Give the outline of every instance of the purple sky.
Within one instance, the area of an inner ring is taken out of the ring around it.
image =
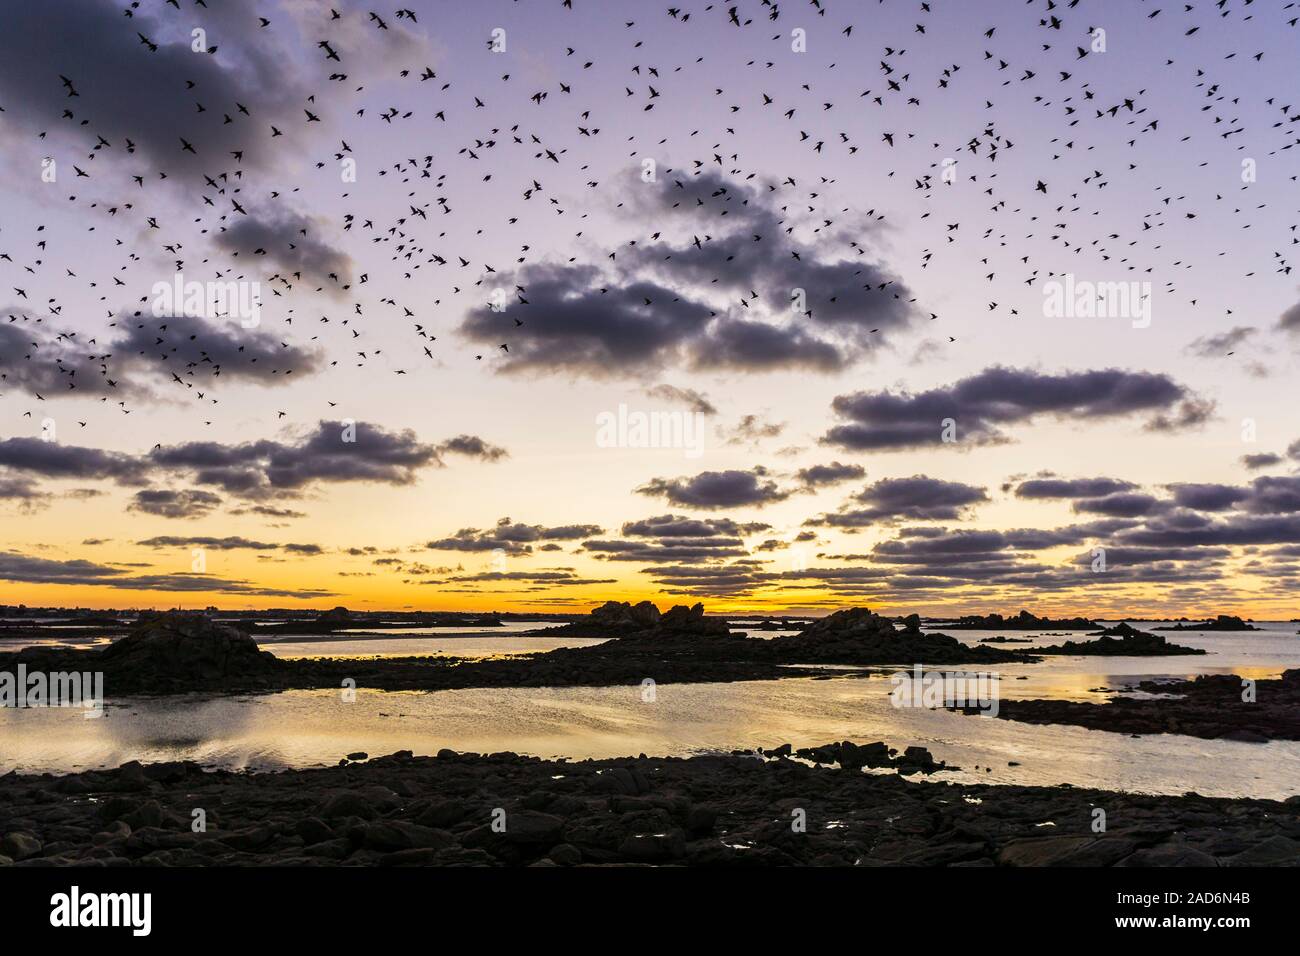
[[[1289,401],[1300,315],[1289,259],[1296,241],[1295,4],[1119,2],[743,2],[733,5],[554,2],[410,3],[402,12],[339,1],[63,0],[0,12],[0,604],[570,607],[609,597],[696,600],[733,608],[822,608],[852,602],[893,609],[1069,608],[1173,614],[1227,609],[1289,618],[1300,536],[1299,435]],[[183,280],[261,290],[256,323],[233,310],[160,306],[154,288]],[[671,434],[654,443],[636,429],[654,414]],[[1053,282],[1073,291],[1063,312],[1050,306]]]

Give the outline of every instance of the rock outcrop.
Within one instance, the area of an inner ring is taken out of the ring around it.
[[[1215,618],[1200,622],[1182,622],[1171,625],[1153,628],[1158,631],[1258,631],[1262,629],[1251,624],[1236,616],[1219,614]]]
[[[131,674],[135,683],[160,689],[172,684],[219,687],[230,679],[275,675],[282,663],[270,653],[260,650],[254,639],[235,628],[215,623],[202,616],[179,614],[173,612],[143,623],[126,636],[97,652],[106,672]]]
[[[1018,614],[1008,617],[996,613],[984,616],[976,615],[961,616],[956,622],[946,622],[942,625],[949,629],[1008,630],[1084,630],[1096,628],[1097,624],[1090,619],[1079,617],[1061,619],[1041,618],[1023,609]]]
[[[1191,681],[1146,680],[1137,685],[1139,690],[1161,696],[1141,698],[1118,696],[1102,704],[1059,700],[1002,700],[996,717],[1029,723],[1074,725],[1091,729],[1141,735],[1166,733],[1246,743],[1261,743],[1271,740],[1300,740],[1300,668],[1284,672],[1278,680],[1258,680],[1253,683],[1254,699],[1244,699],[1245,681],[1235,675],[1202,675]]]
[[[0,670],[8,671],[21,662],[30,671],[55,671],[103,672],[106,695],[139,694],[164,694],[189,691],[270,688],[287,664],[259,648],[256,642],[241,630],[214,622],[201,615],[171,611],[143,613],[134,628],[126,635],[105,647],[80,650],[64,648],[34,647],[0,657]]]
[[[1030,659],[1020,655],[986,646],[971,647],[946,634],[922,632],[918,615],[906,617],[900,629],[890,620],[864,607],[855,607],[837,611],[806,626],[800,634],[775,638],[767,642],[778,656],[793,663],[879,664],[926,664],[991,663]]]
[[[1168,643],[1163,636],[1138,630],[1125,622],[1095,633],[1096,640],[1085,642],[1067,641],[1059,645],[1035,648],[1034,653],[1048,655],[1121,656],[1165,656],[1202,655],[1207,652],[1203,649],[1190,648]]]
[[[533,632],[550,636],[578,636],[612,638],[623,640],[673,640],[731,636],[730,628],[725,620],[705,617],[703,604],[697,603],[692,606],[677,605],[662,613],[654,603],[645,600],[635,605],[626,602],[609,601],[591,611],[586,618],[553,628]]]

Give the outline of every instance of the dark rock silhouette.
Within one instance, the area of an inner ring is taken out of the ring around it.
[[[1263,629],[1243,621],[1240,617],[1220,614],[1214,618],[1201,622],[1180,623],[1154,628],[1158,631],[1258,631]]]
[[[138,680],[150,682],[194,684],[219,683],[228,678],[275,674],[281,662],[268,652],[262,651],[251,637],[234,628],[219,624],[197,615],[167,614],[148,621],[126,636],[99,651],[101,662],[115,671],[129,669]]]
[[[730,627],[725,620],[705,617],[703,604],[697,603],[690,607],[678,605],[661,614],[657,606],[647,600],[634,605],[626,602],[609,601],[591,611],[587,617],[564,625],[536,632],[540,634],[617,638],[621,640],[647,640],[698,637],[731,637]]]
[[[1002,700],[996,717],[1036,724],[1066,724],[1101,730],[1141,735],[1168,733],[1257,744],[1271,740],[1300,740],[1300,668],[1285,671],[1278,680],[1259,680],[1249,685],[1236,675],[1202,675],[1191,681],[1143,681],[1137,685],[1140,691],[1162,695],[1157,698],[1116,697],[1102,704],[1055,700]],[[1245,692],[1248,685],[1254,693],[1252,701]]]
[[[1067,641],[1060,645],[1034,648],[1034,653],[1048,655],[1131,656],[1156,656],[1203,655],[1207,651],[1167,643],[1163,636],[1138,630],[1124,622],[1092,635],[1098,639],[1087,642]]]
[[[194,690],[216,690],[236,686],[247,689],[270,686],[285,669],[285,662],[262,650],[250,636],[235,628],[216,623],[199,614],[172,611],[143,613],[130,633],[105,647],[80,650],[65,648],[31,647],[10,655],[0,655],[0,671],[22,662],[30,670],[103,672],[106,693],[164,694]]]
[[[353,618],[352,614],[346,607],[340,606],[336,607],[317,615],[316,622],[322,624],[336,624],[341,626],[345,626],[352,623]]]
[[[971,647],[946,634],[922,632],[918,615],[906,617],[900,630],[890,619],[879,615],[864,607],[855,607],[837,611],[806,626],[800,634],[775,638],[766,642],[777,656],[793,662],[855,664],[939,664],[1007,662],[1026,659],[1011,652],[984,646]]]
[[[956,622],[944,622],[942,626],[951,629],[1005,630],[1036,630],[1040,629],[1077,630],[1093,629],[1098,626],[1093,620],[1079,617],[1061,619],[1041,618],[1023,609],[1016,615],[1008,617],[995,613],[984,616],[976,615],[961,616]]]

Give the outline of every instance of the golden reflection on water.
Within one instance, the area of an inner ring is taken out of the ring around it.
[[[1285,798],[1300,791],[1300,741],[1250,744],[1165,735],[1140,737],[1062,726],[1040,726],[890,703],[892,667],[842,671],[833,680],[796,679],[718,684],[657,685],[653,703],[643,699],[640,687],[475,689],[432,693],[359,691],[353,704],[328,690],[222,697],[188,697],[111,701],[104,718],[87,720],[76,710],[0,710],[0,773],[13,769],[59,772],[117,765],[123,762],[189,759],[233,768],[326,765],[358,749],[375,756],[405,749],[428,755],[442,748],[481,752],[506,751],[576,759],[646,754],[675,755],[791,744],[805,747],[836,740],[883,741],[898,749],[918,744],[960,770],[940,773],[931,779],[989,783],[1058,784],[1153,792]],[[1211,649],[1204,657],[1128,658],[1049,657],[1039,663],[996,666],[1001,698],[1049,698],[1098,701],[1148,677],[1187,678],[1199,673],[1234,673],[1254,679],[1274,678],[1283,668],[1300,666],[1300,638],[1282,630],[1246,635],[1170,635],[1177,642]],[[347,643],[347,654],[388,653],[410,638]],[[480,653],[502,653],[517,637],[473,639]],[[1061,638],[1033,634],[1036,643],[1051,643]],[[974,642],[979,632],[964,632],[961,639]]]

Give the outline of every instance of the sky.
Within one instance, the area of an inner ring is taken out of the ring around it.
[[[580,611],[607,599],[695,603],[723,612],[822,612],[848,605],[936,614],[1012,611],[1151,617],[1225,613],[1292,619],[1300,564],[1300,431],[1290,393],[1300,341],[1300,294],[1290,268],[1297,236],[1296,3],[1111,0],[651,3],[544,0],[414,3],[400,9],[342,0],[64,0],[0,10],[0,605]]]

